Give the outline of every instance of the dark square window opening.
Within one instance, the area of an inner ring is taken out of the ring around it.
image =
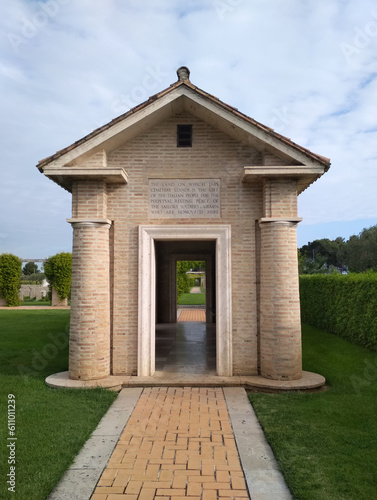
[[[177,146],[180,147],[192,147],[192,125],[178,125],[177,128]]]

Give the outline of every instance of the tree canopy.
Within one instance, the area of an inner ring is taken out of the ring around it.
[[[25,276],[31,275],[37,273],[38,271],[38,265],[33,262],[29,262],[25,264],[25,265],[22,269],[22,274]]]
[[[303,246],[299,250],[299,269],[301,274],[328,273],[349,271],[358,273],[372,270],[377,271],[377,225],[365,229],[358,235],[353,235],[346,242],[343,238],[339,237],[334,240],[324,239],[315,240]]]

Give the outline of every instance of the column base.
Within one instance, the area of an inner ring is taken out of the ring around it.
[[[119,390],[123,387],[151,387],[155,386],[164,387],[183,387],[187,386],[200,387],[231,387],[240,386],[252,390],[256,390],[261,392],[282,391],[311,391],[320,389],[326,384],[326,379],[322,376],[315,373],[303,371],[302,376],[299,380],[270,380],[260,376],[235,376],[231,377],[205,376],[201,374],[185,374],[179,377],[174,373],[161,374],[149,377],[141,377],[125,375],[114,376],[110,376],[104,379],[87,381],[77,380],[70,380],[68,372],[62,372],[47,377],[45,381],[48,386],[55,388],[74,388],[72,389],[104,387],[113,390]]]
[[[301,369],[300,371],[294,374],[290,375],[273,375],[266,373],[261,372],[261,376],[266,379],[270,380],[283,381],[290,381],[299,380],[303,377],[303,373]]]

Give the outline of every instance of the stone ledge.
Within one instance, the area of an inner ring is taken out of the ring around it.
[[[121,390],[125,377],[123,376],[111,376],[103,379],[86,381],[80,380],[73,380],[69,378],[69,371],[54,374],[49,376],[45,379],[45,383],[50,387],[55,388],[70,388],[74,389],[89,388],[99,388],[97,387],[107,388],[113,390]]]
[[[249,389],[253,389],[281,391],[308,390],[318,389],[325,385],[326,379],[322,376],[318,374],[304,371],[302,378],[298,380],[284,381],[272,380],[259,376],[246,376],[220,377],[213,374],[206,375],[202,374],[195,375],[174,373],[166,374],[157,371],[154,377],[118,376],[111,376],[103,379],[87,381],[73,380],[69,379],[69,372],[63,372],[52,375],[46,378],[45,382],[49,387],[58,388],[70,388],[74,389],[103,387],[113,390],[119,390],[123,387],[141,387],[164,386],[179,387],[184,386],[207,387],[221,386],[224,387],[233,387],[240,386]]]

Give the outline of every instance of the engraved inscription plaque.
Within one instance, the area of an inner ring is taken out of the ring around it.
[[[149,179],[149,214],[151,218],[220,218],[220,179]]]

